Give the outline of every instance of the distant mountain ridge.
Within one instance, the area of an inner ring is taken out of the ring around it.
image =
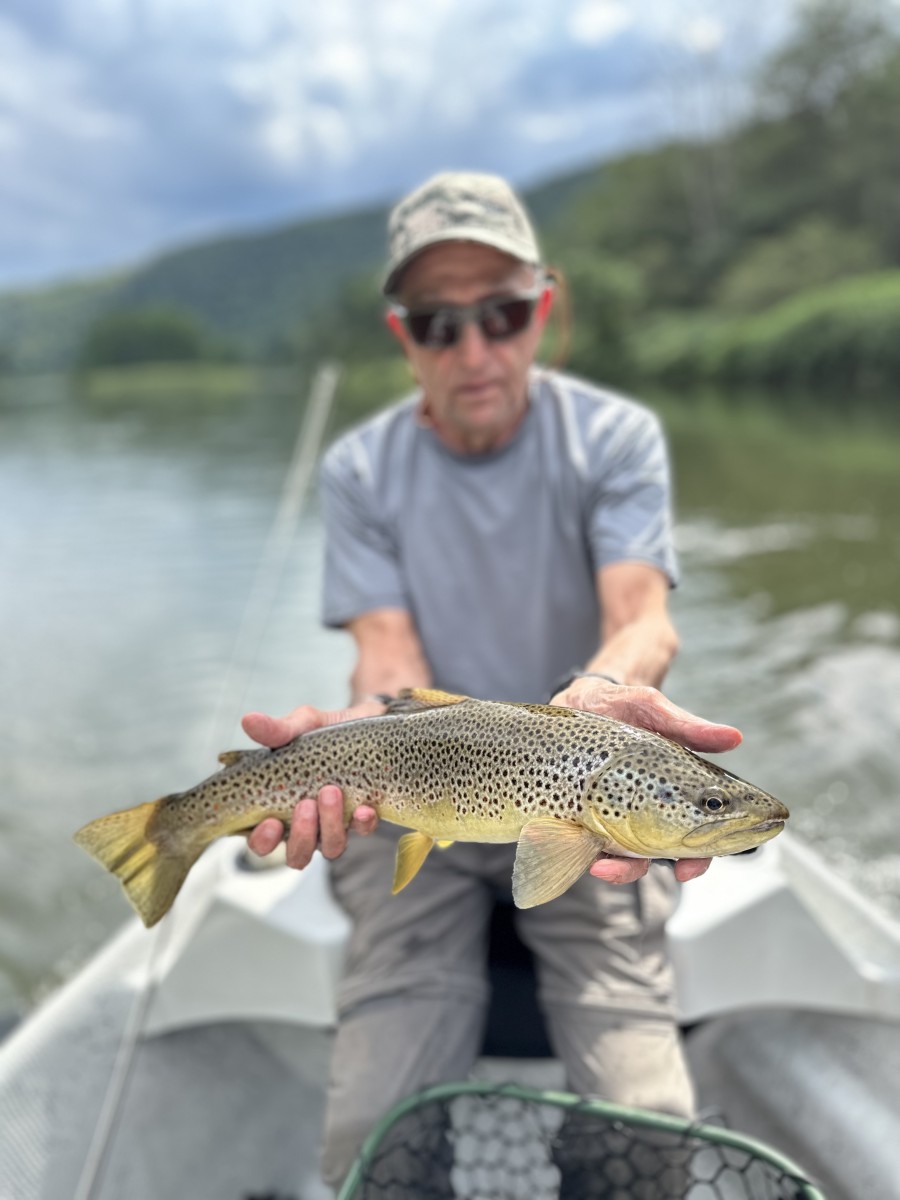
[[[387,207],[382,206],[301,221],[263,232],[227,235],[165,252],[147,263],[113,275],[0,294],[0,369],[27,372],[66,370],[75,364],[86,334],[97,319],[107,313],[150,308],[176,308],[192,314],[206,328],[230,342],[250,358],[260,356],[279,343],[295,341],[298,330],[315,311],[331,302],[348,279],[378,270],[384,260]],[[544,228],[598,171],[593,167],[555,178],[523,192],[538,225]]]

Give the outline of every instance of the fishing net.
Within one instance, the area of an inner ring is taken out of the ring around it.
[[[732,1131],[559,1093],[483,1083],[466,1083],[430,1088],[396,1106],[371,1133],[337,1200],[664,1200],[826,1200],[797,1166],[763,1144]]]

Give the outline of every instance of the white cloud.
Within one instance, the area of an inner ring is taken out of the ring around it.
[[[568,32],[575,41],[589,45],[597,45],[606,41],[634,23],[634,11],[618,0],[581,0],[570,14],[567,23]]]
[[[721,21],[711,16],[703,15],[693,20],[688,22],[682,35],[682,42],[689,49],[702,54],[709,53],[718,49],[723,43],[725,39],[725,30]]]
[[[120,138],[128,134],[130,123],[120,115],[109,111],[92,99],[88,75],[74,57],[42,48],[12,23],[0,17],[0,60],[4,64],[0,76],[0,108],[4,109],[7,122],[16,121],[22,133],[28,124],[38,125],[47,133],[78,140],[94,141]]]
[[[673,116],[654,73],[690,72],[692,57],[726,64],[737,12],[764,28],[766,5],[783,10],[792,0],[571,0],[334,0],[322,3],[293,0],[18,0],[6,0],[0,24],[0,143],[5,194],[0,199],[0,283],[115,265],[202,231],[264,225],[330,207],[385,201],[436,168],[467,165],[500,170],[519,182],[670,129]]]

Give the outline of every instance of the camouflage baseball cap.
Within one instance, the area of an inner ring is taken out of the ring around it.
[[[394,294],[404,269],[415,256],[427,247],[441,241],[460,240],[474,241],[496,248],[523,262],[535,265],[540,264],[540,253],[535,233],[523,205],[505,180],[493,174],[454,171],[436,174],[399,202],[391,212],[388,223],[389,259],[383,289],[386,295]]]

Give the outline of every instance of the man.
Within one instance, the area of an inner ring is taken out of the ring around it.
[[[431,179],[396,206],[389,224],[388,319],[420,386],[416,394],[338,440],[322,464],[322,503],[327,536],[324,621],[350,630],[357,647],[350,708],[333,714],[302,707],[282,721],[251,713],[244,729],[262,744],[275,746],[314,726],[383,711],[382,697],[407,686],[431,686],[503,701],[546,701],[596,711],[653,729],[702,751],[727,750],[741,739],[737,730],[701,720],[671,704],[657,691],[678,645],[666,601],[675,577],[665,448],[655,417],[632,402],[533,364],[553,295],[528,216],[506,183],[495,176],[449,172]],[[429,857],[416,880],[395,898],[389,895],[397,827],[382,825],[368,842],[346,839],[338,788],[328,787],[297,806],[288,837],[287,862],[303,868],[317,846],[332,863],[335,895],[354,921],[334,1056],[324,1156],[325,1179],[337,1186],[376,1118],[403,1096],[427,1084],[464,1077],[479,1050],[487,998],[483,959],[486,924],[496,891],[509,890],[515,846],[458,845]],[[519,915],[520,934],[536,955],[540,995],[554,1048],[566,1065],[569,1087],[582,1094],[688,1115],[694,1102],[674,1020],[663,933],[676,884],[705,871],[708,862],[683,861],[673,867],[606,857],[562,897]],[[268,820],[253,831],[251,848],[269,853],[285,834],[279,822]],[[350,828],[370,834],[377,823],[372,809],[361,806]]]

